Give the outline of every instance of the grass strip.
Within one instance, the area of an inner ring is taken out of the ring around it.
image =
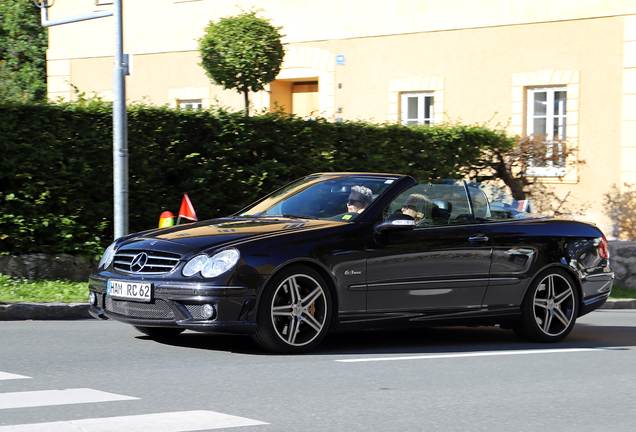
[[[51,303],[55,302],[68,303],[87,302],[88,294],[88,282],[76,282],[65,280],[30,280],[18,278],[14,278],[0,274],[0,303],[20,303],[24,302]],[[614,285],[609,299],[636,299],[636,288]]]
[[[26,302],[45,303],[52,303],[56,302],[65,303],[84,303],[88,301],[88,282],[75,282],[67,280],[30,280],[19,278],[15,278],[0,274],[0,303],[22,303]]]
[[[615,284],[612,288],[611,296],[608,298],[613,299],[636,299],[636,288],[628,287],[623,286]]]

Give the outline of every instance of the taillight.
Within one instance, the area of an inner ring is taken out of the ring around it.
[[[601,243],[599,246],[599,254],[601,258],[608,259],[610,258],[610,252],[608,242],[605,236],[603,235]]]

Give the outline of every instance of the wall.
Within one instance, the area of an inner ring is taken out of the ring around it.
[[[31,280],[55,280],[62,279],[74,281],[86,282],[93,267],[97,265],[98,261],[91,257],[77,256],[66,254],[55,255],[41,254],[26,254],[28,255],[8,256],[0,256],[0,274],[18,278],[23,278]]]
[[[610,260],[612,268],[616,275],[615,284],[629,287],[636,288],[636,242],[610,242]]]
[[[636,75],[636,1],[596,0],[482,0],[456,0],[452,2],[371,1],[243,0],[220,2],[214,0],[156,0],[152,2],[124,2],[125,52],[132,54],[132,75],[127,78],[127,100],[174,106],[179,99],[201,99],[205,108],[216,104],[241,109],[244,103],[240,94],[212,85],[200,66],[196,41],[209,21],[256,7],[276,25],[282,26],[288,55],[279,79],[287,81],[318,76],[320,115],[346,120],[399,121],[399,94],[403,91],[427,90],[435,93],[435,121],[457,121],[507,127],[510,133],[524,134],[525,86],[562,84],[568,87],[568,140],[579,148],[584,164],[570,171],[566,177],[549,179],[559,196],[578,208],[587,209],[582,219],[598,224],[607,233],[611,224],[603,213],[602,201],[611,184],[636,183]],[[69,82],[80,90],[112,99],[113,18],[102,19],[50,28],[49,89],[51,97],[74,98]],[[51,19],[106,9],[112,6],[95,6],[85,0],[66,0],[50,9]],[[268,91],[250,97],[256,109],[268,109],[271,103]],[[344,55],[345,65],[335,65],[336,55]]]
[[[72,255],[64,254],[54,256],[45,254],[30,254],[18,256],[0,256],[0,274],[27,279],[46,279],[50,280],[65,279],[76,281],[87,281],[92,268],[97,264],[97,260],[89,257],[77,257]],[[609,242],[612,268],[616,275],[615,284],[636,288],[636,242]]]
[[[583,19],[636,14],[636,4],[633,0],[621,1],[595,0],[483,0],[456,0],[449,2],[398,0],[323,0],[319,3],[308,0],[236,0],[229,2],[214,0],[153,0],[152,2],[140,1],[124,1],[124,30],[126,51],[132,53],[155,53],[196,50],[196,40],[207,22],[226,16],[239,14],[241,10],[260,9],[275,25],[284,27],[285,43],[384,36],[422,32],[430,32]],[[49,59],[112,56],[114,26],[112,17],[55,27],[52,32]],[[56,3],[49,11],[50,19],[54,19],[112,9],[107,0],[100,1],[101,7],[90,0],[64,0]]]

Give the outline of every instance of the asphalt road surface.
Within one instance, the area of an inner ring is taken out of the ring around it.
[[[152,341],[129,326],[117,322],[90,320],[64,321],[0,321],[0,432],[140,431],[165,432],[200,430],[269,431],[631,431],[636,430],[636,310],[601,310],[580,319],[571,335],[563,343],[548,345],[523,343],[512,332],[493,328],[444,328],[332,334],[313,354],[294,356],[272,355],[261,352],[248,336],[216,336],[187,332],[169,343]]]

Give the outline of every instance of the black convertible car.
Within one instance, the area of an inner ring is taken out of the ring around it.
[[[90,312],[95,318],[120,320],[155,338],[175,336],[187,329],[203,332],[251,334],[259,345],[269,351],[290,353],[305,352],[315,347],[329,330],[378,327],[392,325],[498,325],[529,341],[556,342],[568,336],[577,318],[600,307],[609,296],[614,277],[610,267],[608,243],[601,231],[591,224],[521,212],[517,202],[500,190],[475,183],[442,180],[420,183],[407,175],[352,173],[318,173],[293,181],[230,217],[141,232],[118,239],[107,250],[90,277]]]

